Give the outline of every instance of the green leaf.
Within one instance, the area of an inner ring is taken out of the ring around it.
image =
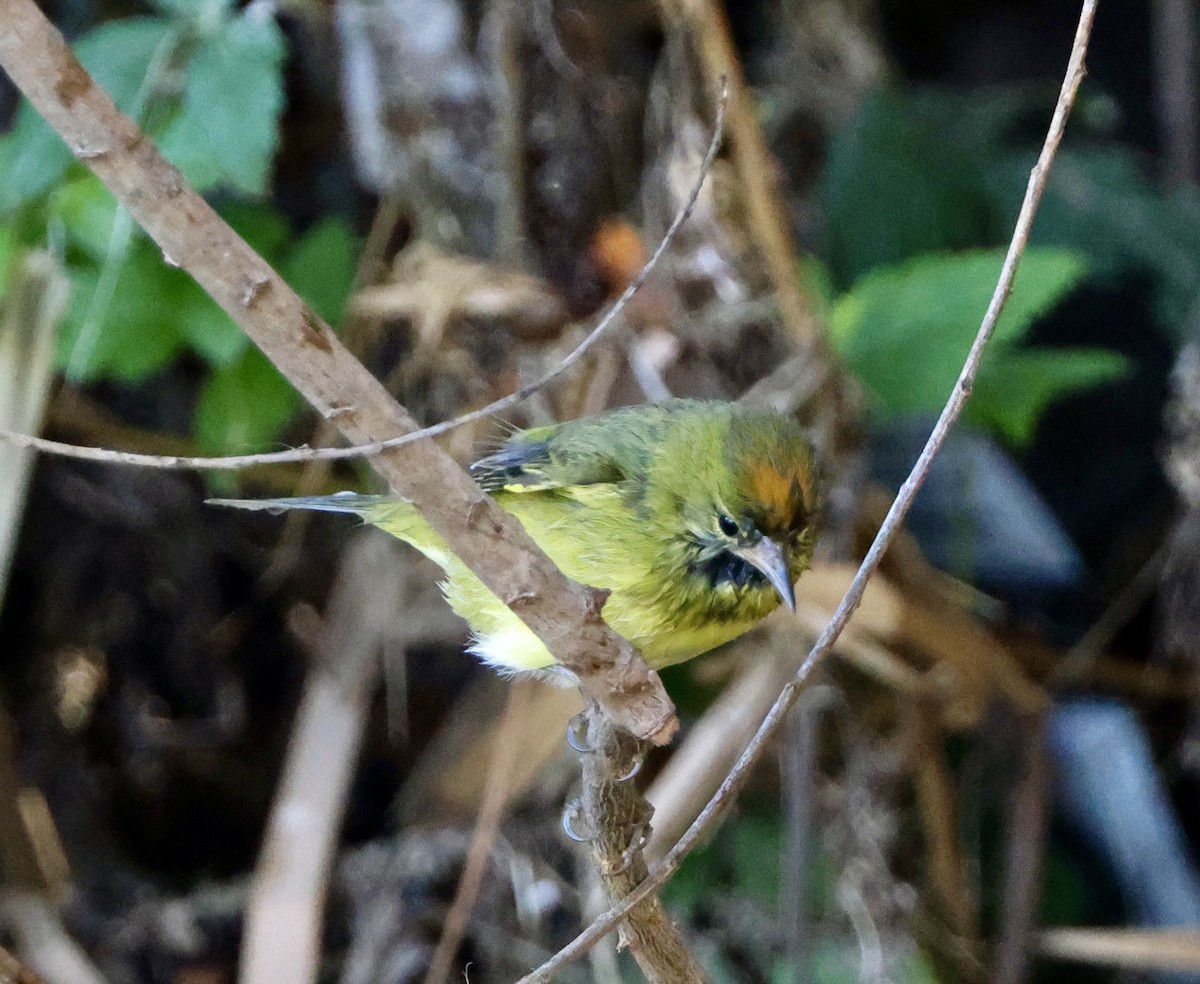
[[[276,265],[290,237],[288,222],[274,206],[267,202],[231,201],[222,204],[218,210],[225,221],[262,257],[269,263]]]
[[[301,406],[302,400],[292,387],[257,349],[250,349],[236,362],[214,372],[206,384],[197,403],[194,420],[195,437],[206,452],[217,454],[251,452],[264,448],[279,435]]]
[[[196,283],[189,278],[180,286],[176,314],[180,331],[189,344],[213,366],[222,366],[231,364],[250,348],[250,341],[243,331]]]
[[[285,279],[312,307],[325,320],[336,325],[341,321],[354,278],[359,247],[358,241],[346,223],[339,218],[327,218],[313,225],[297,243],[281,268],[281,272]]]
[[[929,256],[867,274],[835,305],[831,320],[831,338],[868,389],[891,411],[933,410],[941,406],[952,387],[993,292],[1003,260],[1002,251],[976,251],[959,254]],[[1000,346],[1020,338],[1040,315],[1044,314],[1080,281],[1086,269],[1078,254],[1060,250],[1028,250],[1020,266],[1012,294],[996,329],[993,345]]]
[[[987,202],[976,165],[941,132],[924,124],[899,93],[881,92],[868,96],[854,120],[831,140],[821,192],[826,218],[825,255],[836,283],[843,288],[877,266],[897,263],[915,255],[975,246],[987,241],[988,221]]]
[[[2,300],[6,289],[8,272],[16,249],[15,237],[10,226],[0,226],[0,300]]]
[[[154,304],[154,310],[128,311],[124,297],[116,298],[98,329],[106,334],[97,358],[85,361],[84,377],[118,375],[124,378],[138,378],[161,367],[160,358],[177,353],[178,345],[167,346],[166,339],[183,340],[213,365],[226,365],[240,356],[250,344],[242,331],[207,295],[189,275],[165,265],[160,254],[137,230],[121,263],[137,265],[138,269],[120,272],[117,294],[148,289],[147,305]],[[85,319],[102,270],[113,248],[112,229],[116,208],[113,197],[90,175],[68,183],[51,198],[51,210],[66,226],[71,242],[92,261],[77,266],[82,307],[71,314],[70,345],[88,344],[79,319]],[[256,224],[241,214],[242,226],[268,247],[287,235],[286,225],[269,209],[264,209]],[[142,352],[120,352],[125,344],[141,349],[147,331],[162,339],[162,346],[151,345]],[[164,333],[156,326],[168,319],[176,330]]]
[[[868,98],[851,124],[834,136],[822,187],[827,213],[826,256],[842,289],[874,265],[896,262],[922,252],[993,243],[1008,238],[1056,95],[1051,85],[1027,84],[964,92],[930,87],[891,91]],[[1148,274],[1154,287],[1157,321],[1182,340],[1190,324],[1187,317],[1200,277],[1200,189],[1189,185],[1166,194],[1146,167],[1146,157],[1140,150],[1114,142],[1113,99],[1094,89],[1075,107],[1073,144],[1059,152],[1032,234],[1032,244],[1076,250],[1088,258],[1090,270],[1099,280]],[[1089,129],[1102,139],[1081,144]]]
[[[1111,351],[1085,348],[1016,350],[1010,348],[994,353],[994,357],[984,362],[977,380],[972,401],[967,406],[968,418],[1002,436],[1017,447],[1027,445],[1035,435],[1036,424],[1047,407],[1062,397],[1119,379],[1129,371],[1129,363],[1124,357]]]
[[[281,31],[262,5],[253,5],[200,39],[185,69],[182,111],[160,141],[163,151],[198,189],[205,190],[220,184],[251,195],[265,194],[279,135],[279,119],[284,103],[282,77],[285,46]]]
[[[66,229],[71,245],[80,249],[89,257],[99,263],[108,255],[112,247],[112,230],[117,207],[114,197],[94,175],[86,174],[65,183],[53,193],[49,205],[51,216],[61,221]]]
[[[250,344],[236,324],[213,302],[186,272],[165,265],[156,247],[138,232],[121,262],[114,286],[106,285],[105,253],[72,266],[73,298],[59,341],[58,362],[72,378],[139,380],[163,368],[189,345],[215,366],[234,362]]]
[[[185,345],[176,314],[178,283],[164,274],[170,273],[152,253],[144,240],[135,244],[121,270],[107,303],[94,304],[97,291],[101,286],[102,269],[97,265],[76,266],[72,271],[72,300],[65,323],[57,338],[57,362],[74,379],[113,378],[129,382],[138,381],[165,367]]]
[[[178,35],[171,23],[160,18],[140,17],[109,22],[88,33],[75,45],[75,52],[84,66],[124,112],[132,113],[145,94],[144,89],[153,62],[165,60]],[[70,150],[28,103],[22,102],[13,128],[0,139],[0,172],[5,178],[0,184],[0,214],[7,214],[44,193],[61,179],[74,160]]]
[[[95,80],[113,99],[123,112],[135,113],[141,109],[151,88],[161,84],[172,50],[180,38],[179,26],[158,17],[134,17],[109,22],[98,27],[84,36],[74,47],[76,55]]]

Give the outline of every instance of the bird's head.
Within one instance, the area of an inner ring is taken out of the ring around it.
[[[810,564],[818,509],[818,486],[811,446],[796,421],[772,412],[738,409],[714,442],[713,455],[698,468],[695,477],[683,491],[683,516],[689,545],[688,570],[695,580],[706,584],[717,605],[738,617],[752,609],[759,616],[780,602],[795,610],[794,582]]]

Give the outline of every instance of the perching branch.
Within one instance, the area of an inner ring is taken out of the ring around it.
[[[653,811],[632,780],[648,750],[617,729],[592,704],[586,712],[588,744],[593,750],[583,756],[583,795],[581,803],[584,827],[589,832],[591,853],[607,894],[613,899],[623,898],[644,879],[648,871],[643,852]],[[650,984],[709,984],[709,977],[687,948],[660,899],[651,893],[638,904],[621,926],[621,943],[627,947]]]
[[[379,445],[417,430],[413,419],[345,348],[333,332],[186,182],[92,79],[32,0],[0,0],[0,66],[73,151],[114,194],[172,262],[188,271],[318,411],[356,445]],[[611,631],[601,617],[604,595],[566,579],[541,552],[520,525],[484,494],[455,462],[426,437],[380,453],[374,466],[397,494],[414,503],[451,548],[517,614],[621,726],[642,737],[665,744],[677,729],[673,706],[659,680],[629,644]]]
[[[1084,0],[1068,65],[1048,133],[1031,175],[995,290],[957,382],[908,478],[903,483],[878,533],[834,616],[778,699],[728,776],[687,831],[641,884],[601,916],[556,955],[517,984],[546,984],[565,966],[582,955],[625,919],[630,911],[668,879],[740,792],[751,771],[785,721],[804,684],[828,653],[860,603],[867,584],[896,535],[939,450],[968,400],[986,347],[1013,286],[1017,267],[1027,244],[1035,216],[1074,101],[1085,72],[1084,62],[1098,0]]]

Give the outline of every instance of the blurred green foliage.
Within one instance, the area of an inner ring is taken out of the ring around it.
[[[107,379],[130,384],[144,382],[188,354],[207,368],[195,409],[194,434],[203,451],[215,453],[261,449],[277,438],[303,402],[225,313],[144,235],[28,104],[21,105],[12,129],[0,139],[0,167],[7,178],[0,186],[0,266],[14,248],[52,242],[63,253],[73,283],[69,314],[58,339],[57,358],[69,378],[84,382]],[[339,321],[352,283],[358,244],[345,222],[327,218],[297,237],[268,199],[283,107],[284,38],[267,7],[256,3],[238,10],[232,0],[155,0],[158,15],[114,20],[87,33],[74,45],[78,56],[123,110],[142,126],[194,187],[213,196],[219,211],[328,321]]]
[[[955,254],[928,254],[893,266],[878,267],[860,277],[849,292],[837,299],[830,311],[829,325],[832,341],[875,399],[890,411],[938,412],[952,389],[993,292],[1004,257],[1003,250],[973,250]],[[1010,297],[978,375],[974,397],[967,406],[966,418],[998,433],[1016,445],[1031,440],[1039,415],[1054,398],[1121,376],[1126,368],[1125,360],[1114,352],[1092,349],[1022,350],[1018,344],[1037,319],[1079,284],[1087,268],[1079,253],[1042,248],[1029,250],[1023,258]]]
[[[960,362],[981,319],[1002,262],[996,247],[1008,240],[1056,93],[1044,86],[1011,86],[984,90],[909,89],[880,91],[865,100],[854,120],[832,139],[821,192],[826,223],[822,255],[827,269],[819,276],[804,272],[810,286],[827,283],[837,344],[885,413],[940,408],[953,382],[950,363]],[[1058,155],[1000,333],[985,360],[967,416],[1012,444],[1030,441],[1042,411],[1061,396],[1117,378],[1130,368],[1117,354],[1094,349],[1028,348],[1021,342],[1035,322],[1082,284],[1108,285],[1122,276],[1145,275],[1152,283],[1159,326],[1179,339],[1200,275],[1200,196],[1193,187],[1166,194],[1145,174],[1138,152],[1111,139],[1112,106],[1103,96],[1084,91],[1067,144]]]
[[[822,251],[837,290],[845,290],[874,267],[899,263],[925,253],[945,253],[973,247],[993,247],[1008,241],[1057,91],[1049,87],[1028,85],[975,90],[917,89],[883,91],[866,98],[854,121],[832,139],[822,192],[827,227]],[[1032,246],[1052,246],[1074,251],[1086,259],[1089,278],[1104,279],[1133,269],[1153,277],[1164,326],[1180,326],[1200,277],[1200,193],[1192,186],[1165,193],[1146,173],[1139,152],[1110,138],[1112,104],[1084,87],[1066,143],[1057,156],[1031,236]]]

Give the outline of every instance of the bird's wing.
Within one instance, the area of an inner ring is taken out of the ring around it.
[[[629,477],[626,470],[611,454],[589,441],[561,440],[563,426],[536,428],[515,435],[501,450],[478,461],[471,468],[471,473],[481,488],[487,491],[531,492],[590,485],[618,483]]]

